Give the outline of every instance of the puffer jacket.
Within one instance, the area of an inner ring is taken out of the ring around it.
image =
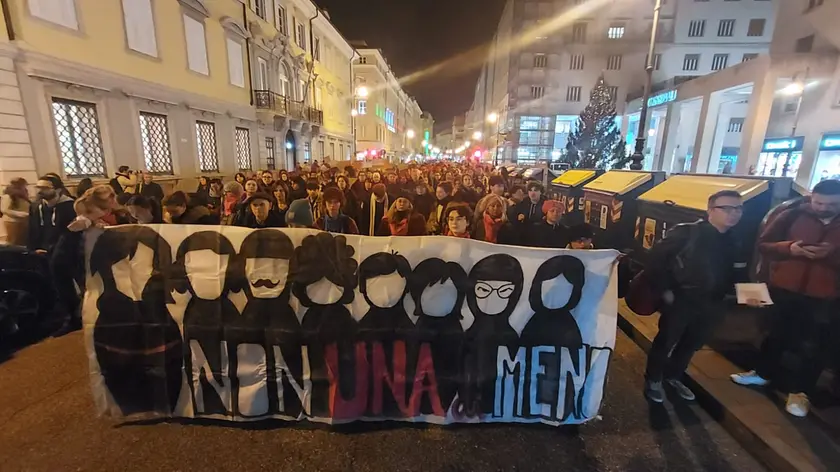
[[[811,212],[807,204],[784,211],[767,226],[759,238],[759,252],[770,260],[770,275],[769,284],[774,287],[818,299],[840,299],[840,244],[840,215],[826,225]],[[803,245],[826,243],[833,245],[834,251],[824,259],[816,260],[791,256],[790,247],[795,241],[803,241]]]

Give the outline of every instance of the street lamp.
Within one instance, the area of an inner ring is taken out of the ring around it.
[[[494,166],[498,166],[498,154],[500,134],[500,128],[499,115],[495,112],[491,112],[487,117],[487,122],[496,124],[496,136],[494,146]]]
[[[795,113],[790,138],[795,138],[798,126],[798,122],[800,118],[801,105],[803,100],[805,88],[809,73],[809,69],[807,67],[804,73],[804,77],[794,77],[794,81],[781,91],[787,95],[797,96],[796,110]],[[782,170],[782,176],[787,177],[789,171],[791,158],[792,158],[792,151],[788,149]]]
[[[368,97],[369,93],[368,88],[364,86],[361,86],[357,88],[356,92],[357,96],[363,98]]]
[[[648,53],[646,61],[646,78],[641,110],[640,115],[639,125],[634,153],[631,158],[630,170],[643,170],[644,150],[646,138],[642,130],[646,129],[646,125],[648,112],[648,100],[650,95],[652,83],[652,74],[654,66],[654,56],[656,39],[661,7],[662,0],[655,0],[652,26]]]
[[[482,140],[483,136],[483,133],[480,131],[475,131],[472,136],[472,137],[474,141],[478,141]]]
[[[415,137],[415,133],[414,130],[410,129],[406,131],[406,136],[408,139],[412,139]]]
[[[422,146],[425,147],[429,145],[427,144],[429,144],[427,140],[423,140],[421,143]]]
[[[494,112],[491,112],[487,117],[487,121],[491,123],[496,123],[498,120],[498,114]]]
[[[354,117],[358,116],[358,112],[355,108],[353,109],[352,109],[350,113],[352,117]]]

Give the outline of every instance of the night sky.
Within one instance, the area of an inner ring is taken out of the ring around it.
[[[329,13],[331,20],[348,40],[365,40],[370,47],[382,49],[397,78],[406,77],[447,60],[453,60],[433,73],[423,75],[403,85],[404,89],[418,100],[421,108],[432,113],[436,121],[436,128],[451,122],[453,115],[466,112],[472,103],[475,85],[488,44],[492,39],[504,5],[504,0],[314,0],[318,5]]]

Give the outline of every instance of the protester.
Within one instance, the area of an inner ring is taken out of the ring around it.
[[[524,238],[520,239],[523,244],[531,247],[554,248],[566,248],[570,242],[568,228],[560,222],[564,209],[561,202],[554,200],[544,200],[541,212],[544,216],[541,221],[531,224],[529,228],[525,231]]]
[[[164,192],[162,188],[158,183],[154,182],[154,176],[147,172],[142,172],[142,179],[138,184],[136,193],[145,197],[154,199],[159,206],[164,199]]]
[[[285,222],[285,214],[288,209],[287,197],[286,188],[281,184],[276,185],[272,194],[274,198],[274,205],[272,210],[278,213],[283,219]]]
[[[370,198],[360,202],[359,220],[361,234],[375,236],[380,223],[385,216],[391,205],[394,199],[387,193],[386,188],[384,184],[379,183],[372,186]]]
[[[515,244],[515,239],[512,225],[507,220],[506,212],[507,211],[505,199],[495,193],[491,193],[480,200],[477,205],[474,221],[472,227],[472,238],[478,240],[492,243],[507,244]]]
[[[314,224],[314,219],[309,202],[305,199],[300,199],[292,201],[286,214],[286,221],[289,228],[312,228]]]
[[[117,195],[124,193],[134,193],[135,187],[137,184],[137,175],[131,170],[129,166],[123,166],[118,167],[118,171],[113,179],[111,179],[110,184]]]
[[[694,353],[707,342],[726,311],[721,301],[734,287],[734,283],[747,275],[738,273],[735,268],[744,268],[746,264],[738,261],[738,242],[730,231],[740,220],[743,210],[743,202],[739,192],[725,190],[716,193],[708,199],[707,218],[696,223],[676,225],[649,253],[645,268],[652,292],[662,294],[658,332],[649,351],[646,371],[645,394],[651,402],[662,403],[665,398],[663,379],[684,399],[690,401],[695,398],[694,393],[680,381]]]
[[[226,183],[223,188],[223,192],[224,196],[222,202],[220,218],[220,224],[225,225],[243,226],[244,220],[246,213],[246,206],[243,199],[244,191],[243,187],[237,181]]]
[[[430,234],[445,234],[447,227],[447,219],[446,208],[452,201],[452,194],[454,190],[452,183],[444,181],[438,184],[436,191],[437,202],[430,215],[427,226]]]
[[[258,183],[260,192],[270,195],[273,190],[275,184],[274,181],[274,176],[270,170],[264,170],[260,175],[260,180]]]
[[[447,216],[447,227],[445,235],[450,236],[467,239],[471,239],[471,224],[473,220],[473,213],[469,206],[465,203],[457,202],[452,202],[447,207],[445,211]]]
[[[322,215],[320,193],[320,185],[317,179],[309,179],[306,184],[307,201],[309,204],[315,220],[319,219]]]
[[[37,253],[48,253],[58,241],[62,234],[67,232],[67,226],[75,219],[76,214],[73,208],[73,200],[65,193],[66,189],[59,178],[45,175],[36,182],[37,196],[36,201],[30,206],[27,244],[29,248]]]
[[[289,196],[289,200],[293,201],[301,199],[305,199],[307,195],[306,188],[306,182],[300,176],[291,179],[291,186]]]
[[[30,204],[28,191],[27,187],[29,183],[23,178],[15,178],[7,185],[2,196],[0,196],[0,212],[6,233],[6,237],[8,244],[22,246],[26,246],[30,211]]]
[[[322,199],[325,209],[321,212],[322,216],[315,221],[315,228],[333,233],[346,234],[359,234],[359,230],[354,219],[342,212],[346,204],[345,195],[339,188],[333,187],[328,187],[323,193]]]
[[[137,223],[144,224],[158,224],[163,223],[162,212],[161,207],[156,200],[139,194],[131,197],[126,204],[126,208],[131,216]]]
[[[204,176],[200,176],[198,185],[195,193],[199,195],[205,196],[209,196],[210,186],[210,181],[208,177]]]
[[[477,203],[480,198],[480,193],[473,186],[473,179],[470,175],[466,174],[461,177],[460,186],[456,189],[453,197],[454,201],[467,203],[471,208],[475,208]]]
[[[777,388],[787,394],[786,412],[802,418],[808,414],[810,407],[809,396],[813,393],[825,363],[825,352],[836,340],[826,339],[826,333],[830,333],[831,323],[840,312],[840,206],[840,180],[824,180],[814,187],[809,202],[783,211],[767,226],[759,237],[758,246],[760,253],[770,261],[769,290],[773,302],[774,324],[769,334],[762,344],[756,370],[732,375],[732,379],[736,384],[762,386],[772,381]],[[781,361],[785,354],[792,354],[796,359],[795,366]]]
[[[420,214],[415,212],[411,201],[405,197],[398,197],[394,202],[385,216],[382,220],[376,233],[377,236],[422,236],[427,234],[426,227],[426,219]]]
[[[118,201],[118,196],[110,185],[99,185],[88,190],[75,201],[73,207],[77,217],[67,226],[70,231],[81,231],[90,227],[105,227],[132,223],[131,215],[122,206]],[[120,198],[130,194],[121,194]]]
[[[355,195],[351,189],[349,179],[346,175],[338,175],[336,178],[336,187],[343,193],[344,201],[342,204],[342,212],[355,220],[357,217],[357,212],[358,204]]]
[[[255,195],[259,190],[259,185],[257,181],[253,179],[249,179],[245,182],[244,189],[243,201],[251,196]]]
[[[266,193],[258,192],[247,199],[245,204],[250,210],[246,216],[244,226],[252,229],[275,228],[287,227],[286,223],[280,213],[273,211],[274,204],[272,196]]]
[[[247,179],[244,173],[240,172],[236,172],[234,179],[235,182],[241,184],[243,187]]]
[[[219,219],[213,216],[207,207],[189,201],[187,195],[181,191],[177,191],[164,199],[163,206],[169,217],[169,223],[176,224],[215,225],[219,224]]]
[[[222,200],[224,195],[223,184],[220,179],[210,179],[210,188],[206,203],[209,210],[216,216],[220,216],[221,212]]]
[[[428,185],[423,179],[419,179],[413,183],[414,188],[413,189],[412,202],[414,207],[414,211],[424,218],[424,222],[428,220],[433,213],[436,202],[435,197],[430,193]]]
[[[515,206],[521,202],[525,199],[526,192],[524,187],[520,185],[512,185],[510,192],[510,199],[509,197],[508,207],[512,209]]]
[[[76,194],[76,197],[80,197],[88,190],[93,187],[93,183],[91,178],[82,178],[79,182],[75,190]]]
[[[494,175],[489,178],[488,182],[489,192],[504,198],[505,190],[505,182],[502,176]]]
[[[585,223],[582,223],[569,227],[567,235],[568,234],[569,243],[568,248],[572,249],[585,250],[594,249],[593,241],[594,233],[591,226]]]

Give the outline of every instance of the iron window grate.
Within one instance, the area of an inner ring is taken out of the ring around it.
[[[215,124],[211,122],[196,121],[197,149],[201,172],[218,172],[219,168],[218,161],[216,142]]]
[[[157,114],[145,112],[140,112],[140,124],[141,138],[146,168],[150,173],[157,174],[172,174],[172,160],[169,135],[168,130],[168,119],[166,115]]]
[[[267,152],[266,161],[266,165],[268,170],[275,170],[275,143],[274,138],[266,137],[265,141]]]
[[[235,142],[237,159],[239,170],[252,170],[250,144],[250,130],[247,128],[243,128],[237,127],[235,130]]]
[[[83,177],[106,176],[105,166],[97,112],[95,104],[55,98],[52,102],[53,114],[59,148],[62,158],[64,172],[66,176]]]

